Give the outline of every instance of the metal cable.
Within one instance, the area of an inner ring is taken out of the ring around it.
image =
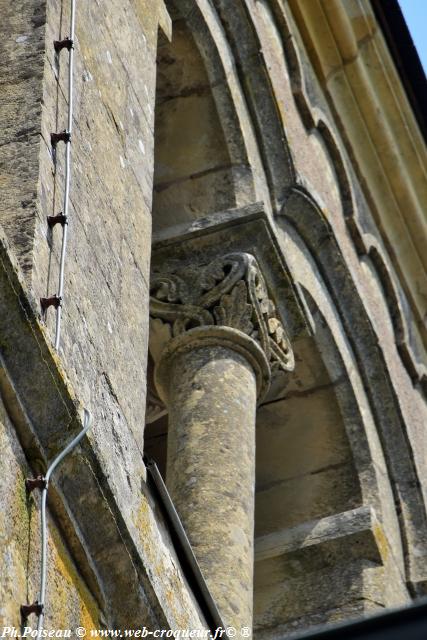
[[[65,181],[63,205],[63,214],[64,218],[58,286],[58,297],[59,303],[57,307],[56,324],[55,349],[59,350],[60,340],[62,305],[64,289],[64,282],[65,262],[67,243],[71,172],[71,140],[73,124],[73,88],[74,54],[75,22],[76,0],[71,0],[70,32],[69,39],[71,43],[68,49],[69,53],[68,76],[68,114],[65,144]],[[47,501],[47,495],[51,476],[55,469],[62,461],[81,440],[90,428],[92,420],[92,416],[88,410],[84,409],[83,429],[63,450],[53,461],[48,468],[44,481],[41,497],[41,552],[40,585],[38,604],[40,608],[37,629],[38,638],[42,632],[45,613],[46,583],[48,552]]]
[[[42,607],[38,619],[38,625],[37,629],[38,633],[43,629],[46,589],[47,555],[47,522],[46,513],[47,495],[50,478],[53,472],[63,459],[80,441],[90,428],[92,420],[92,416],[88,410],[84,408],[84,416],[83,429],[65,448],[54,460],[48,468],[45,478],[45,484],[42,490],[41,503],[41,558],[40,581],[40,587],[38,603]]]
[[[63,228],[58,287],[58,294],[59,304],[57,308],[56,323],[55,350],[59,350],[61,329],[62,305],[63,301],[65,262],[67,244],[69,203],[71,176],[71,141],[73,122],[73,93],[74,59],[75,21],[76,0],[71,0],[70,33],[69,37],[72,43],[69,49],[68,82],[68,110],[67,131],[68,137],[65,143],[65,181],[63,207],[63,213],[65,222]]]

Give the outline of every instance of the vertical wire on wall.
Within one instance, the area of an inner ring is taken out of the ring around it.
[[[65,143],[65,170],[63,205],[62,212],[55,216],[48,216],[48,227],[52,228],[59,222],[62,227],[62,237],[57,294],[47,298],[41,298],[41,307],[44,315],[50,306],[55,306],[56,312],[55,350],[59,350],[61,338],[62,309],[64,301],[64,285],[65,267],[68,233],[69,211],[71,180],[71,146],[72,142],[74,93],[74,51],[76,8],[76,0],[71,0],[70,7],[70,36],[62,40],[54,41],[54,46],[57,56],[64,49],[68,49],[68,104],[67,127],[64,131],[51,133],[51,142],[55,158],[56,158],[57,146],[61,141]]]
[[[54,306],[56,310],[55,350],[59,350],[61,335],[62,308],[64,293],[64,282],[66,251],[67,247],[69,207],[71,178],[71,143],[73,124],[73,98],[74,52],[76,0],[71,0],[70,13],[70,36],[62,40],[53,42],[57,56],[64,49],[68,49],[68,106],[67,129],[60,133],[51,133],[51,141],[54,151],[59,142],[65,142],[65,179],[63,205],[63,211],[58,215],[48,217],[48,223],[51,228],[60,222],[62,228],[62,238],[58,286],[58,292],[55,296],[41,299],[42,312],[46,312],[49,306]],[[39,598],[35,603],[21,605],[21,616],[25,621],[29,615],[35,613],[38,617],[37,636],[41,637],[45,615],[47,573],[48,547],[47,496],[51,475],[62,461],[81,440],[90,428],[92,419],[90,412],[84,408],[83,430],[62,450],[49,466],[45,476],[26,480],[26,488],[29,493],[36,488],[41,489],[41,508],[40,513],[41,535],[41,553]]]
[[[61,327],[62,309],[64,289],[64,282],[65,262],[67,243],[69,206],[71,175],[71,143],[73,123],[73,89],[74,67],[74,52],[76,0],[71,0],[70,33],[69,38],[71,42],[69,49],[68,80],[68,113],[65,146],[65,181],[63,211],[64,221],[63,228],[61,252],[58,286],[58,292],[59,304],[57,308],[55,346],[58,351],[60,343]]]

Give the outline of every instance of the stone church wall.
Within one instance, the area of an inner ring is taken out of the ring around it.
[[[2,401],[0,407],[0,457],[3,462],[0,467],[0,508],[2,513],[0,535],[0,560],[1,570],[0,593],[0,627],[14,627],[18,630],[21,624],[19,604],[25,604],[32,595],[38,593],[40,564],[40,506],[37,494],[27,496],[24,482],[27,477],[32,477],[32,473],[16,435],[15,425],[11,422]],[[49,513],[49,537],[48,541],[49,559],[47,575],[49,610],[46,623],[53,627],[73,630],[79,626],[96,629],[100,628],[100,613],[99,606],[85,580],[80,573],[67,547],[66,539],[58,527],[58,524]],[[35,628],[34,620],[29,620],[26,625]]]

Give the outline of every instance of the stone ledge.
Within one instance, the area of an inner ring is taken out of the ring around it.
[[[321,545],[328,545],[328,552],[342,550],[344,538],[349,543],[345,545],[347,551],[352,557],[367,558],[374,562],[383,563],[384,556],[387,552],[385,545],[385,537],[374,511],[371,507],[360,507],[355,509],[309,522],[303,523],[295,527],[263,536],[257,539],[255,543],[255,561],[259,562],[272,558],[289,554]]]
[[[282,631],[287,633],[299,627],[305,629],[313,624],[326,623],[352,616],[364,615],[368,611],[402,602],[407,595],[393,566],[393,561],[386,536],[371,507],[360,507],[355,509],[301,524],[287,530],[270,534],[255,541],[255,590],[257,594],[257,631],[264,637],[279,637]],[[276,635],[277,624],[281,625],[279,635]]]

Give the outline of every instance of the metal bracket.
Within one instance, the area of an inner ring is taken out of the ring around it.
[[[22,620],[26,620],[30,614],[34,613],[38,616],[40,616],[43,612],[43,605],[38,603],[38,601],[34,602],[35,603],[21,605],[20,609]]]
[[[54,40],[53,44],[55,50],[58,54],[63,48],[65,48],[69,51],[74,48],[74,41],[68,37],[67,37],[62,40]]]
[[[58,223],[59,223],[63,226],[68,223],[68,217],[66,216],[61,212],[58,215],[54,216],[48,216],[47,219],[48,225],[51,229],[52,228]]]
[[[43,490],[46,486],[46,481],[44,477],[43,476],[39,476],[36,478],[27,478],[25,481],[25,485],[27,493],[31,493],[33,490],[37,488]]]
[[[61,141],[67,143],[71,141],[71,134],[69,131],[65,130],[61,132],[55,132],[51,133],[51,143],[53,147],[56,147],[57,143]]]
[[[62,298],[55,294],[55,295],[48,298],[40,298],[40,302],[43,314],[44,313],[45,313],[50,306],[54,306],[56,309],[60,306],[62,302]]]

